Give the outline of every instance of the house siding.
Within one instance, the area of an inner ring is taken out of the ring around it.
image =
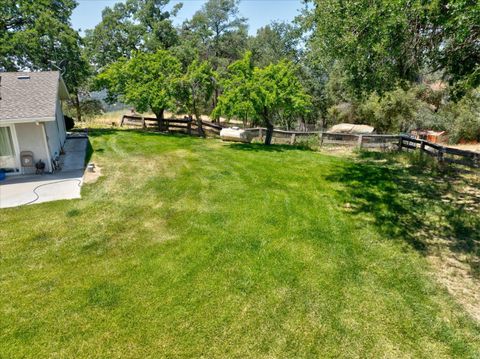
[[[55,152],[58,156],[59,155],[61,151],[61,147],[63,146],[63,142],[61,138],[59,129],[58,128],[58,123],[55,121],[44,122],[48,142],[51,156],[53,159],[55,156]]]
[[[60,99],[57,99],[55,121],[45,122],[45,126],[47,137],[48,142],[51,153],[51,158],[54,158],[56,152],[56,155],[60,155],[62,146],[63,147],[66,137],[65,125],[63,112]]]
[[[49,164],[48,156],[46,150],[43,131],[44,131],[42,124],[37,125],[34,123],[24,123],[20,124],[15,124],[15,128],[17,136],[20,151],[32,151],[34,155],[34,161],[38,162],[40,159],[47,164],[47,169]],[[33,168],[24,168],[24,173],[32,173],[36,170]]]
[[[58,97],[56,107],[56,120],[58,124],[59,134],[62,145],[62,147],[66,139],[66,130],[64,116],[62,108],[62,103],[60,99]]]

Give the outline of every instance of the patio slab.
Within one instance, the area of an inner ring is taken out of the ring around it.
[[[60,200],[81,198],[81,186],[83,182],[85,156],[88,142],[87,138],[70,138],[66,140],[64,147],[65,153],[60,159],[62,170],[53,174],[36,175],[14,176],[9,177],[0,183],[0,208],[6,208],[38,203]]]
[[[48,202],[57,200],[81,198],[80,192],[83,181],[83,170],[76,170],[74,171],[61,172],[53,174],[12,177],[8,178],[0,183],[0,208],[7,208],[36,203]]]
[[[77,138],[68,138],[65,142],[64,147],[65,155],[60,158],[62,170],[67,171],[75,170],[84,168],[84,165],[88,141],[88,138]]]

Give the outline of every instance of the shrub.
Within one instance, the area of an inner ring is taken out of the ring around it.
[[[446,106],[439,112],[444,126],[447,130],[449,134],[449,138],[450,142],[455,143],[462,141],[480,141],[480,88],[472,91],[456,103],[451,103]]]
[[[64,116],[65,126],[67,131],[71,130],[75,125],[74,120],[72,117],[66,115]]]
[[[394,90],[384,93],[382,97],[374,92],[359,106],[359,116],[363,123],[368,123],[375,127],[378,132],[383,133],[405,132],[416,127],[416,119],[417,111],[421,105],[421,101],[417,99],[413,90],[406,90],[398,88]]]

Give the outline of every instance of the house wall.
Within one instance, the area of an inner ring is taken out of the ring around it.
[[[58,156],[60,154],[61,148],[63,145],[63,141],[61,140],[60,133],[58,127],[58,125],[56,121],[50,121],[44,123],[48,142],[50,151],[52,158],[55,156],[55,152]]]
[[[62,104],[60,100],[61,99],[57,99],[56,112],[56,120],[58,124],[60,139],[63,145],[66,139],[66,130],[64,116],[62,108]]]
[[[38,162],[40,159],[47,164],[47,170],[50,165],[46,149],[44,138],[44,130],[42,124],[37,125],[33,122],[31,123],[27,123],[15,124],[15,128],[19,146],[19,151],[32,151],[34,155],[34,161]],[[35,172],[35,168],[24,168],[24,173],[31,173]]]
[[[56,121],[45,122],[45,125],[49,147],[51,152],[51,157],[54,158],[55,154],[60,155],[62,146],[63,147],[66,137],[65,125],[63,113],[61,105],[61,101],[57,98],[56,111]]]

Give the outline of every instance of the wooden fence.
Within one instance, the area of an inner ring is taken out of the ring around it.
[[[433,157],[437,158],[439,162],[446,162],[459,164],[474,167],[480,167],[480,153],[458,149],[440,145],[423,140],[413,138],[406,136],[399,136],[399,142],[398,146],[400,150],[406,149],[412,151],[418,150],[421,152]]]
[[[196,121],[191,119],[183,119],[167,118],[160,122],[157,118],[150,117],[123,115],[120,124],[121,127],[125,125],[146,128],[157,128],[161,130],[167,131],[180,132],[192,135],[200,132]],[[202,127],[205,132],[218,136],[223,126],[207,121],[202,120]]]
[[[357,134],[350,134],[314,131],[289,131],[274,129],[272,143],[293,145],[308,142],[317,143],[321,146],[330,145],[356,147],[362,149],[370,149],[374,148],[386,150],[386,149],[414,151],[419,151],[436,158],[441,162],[447,162],[476,167],[480,167],[480,153],[443,146],[423,140],[416,139],[405,135]],[[161,125],[156,118],[124,115],[121,121],[121,125],[139,126],[143,128],[159,127],[163,125],[163,130],[191,134],[200,134],[196,121],[189,119],[165,119]],[[202,121],[202,128],[206,134],[218,136],[223,126],[207,121]],[[250,138],[263,141],[266,135],[267,128],[246,128]]]

